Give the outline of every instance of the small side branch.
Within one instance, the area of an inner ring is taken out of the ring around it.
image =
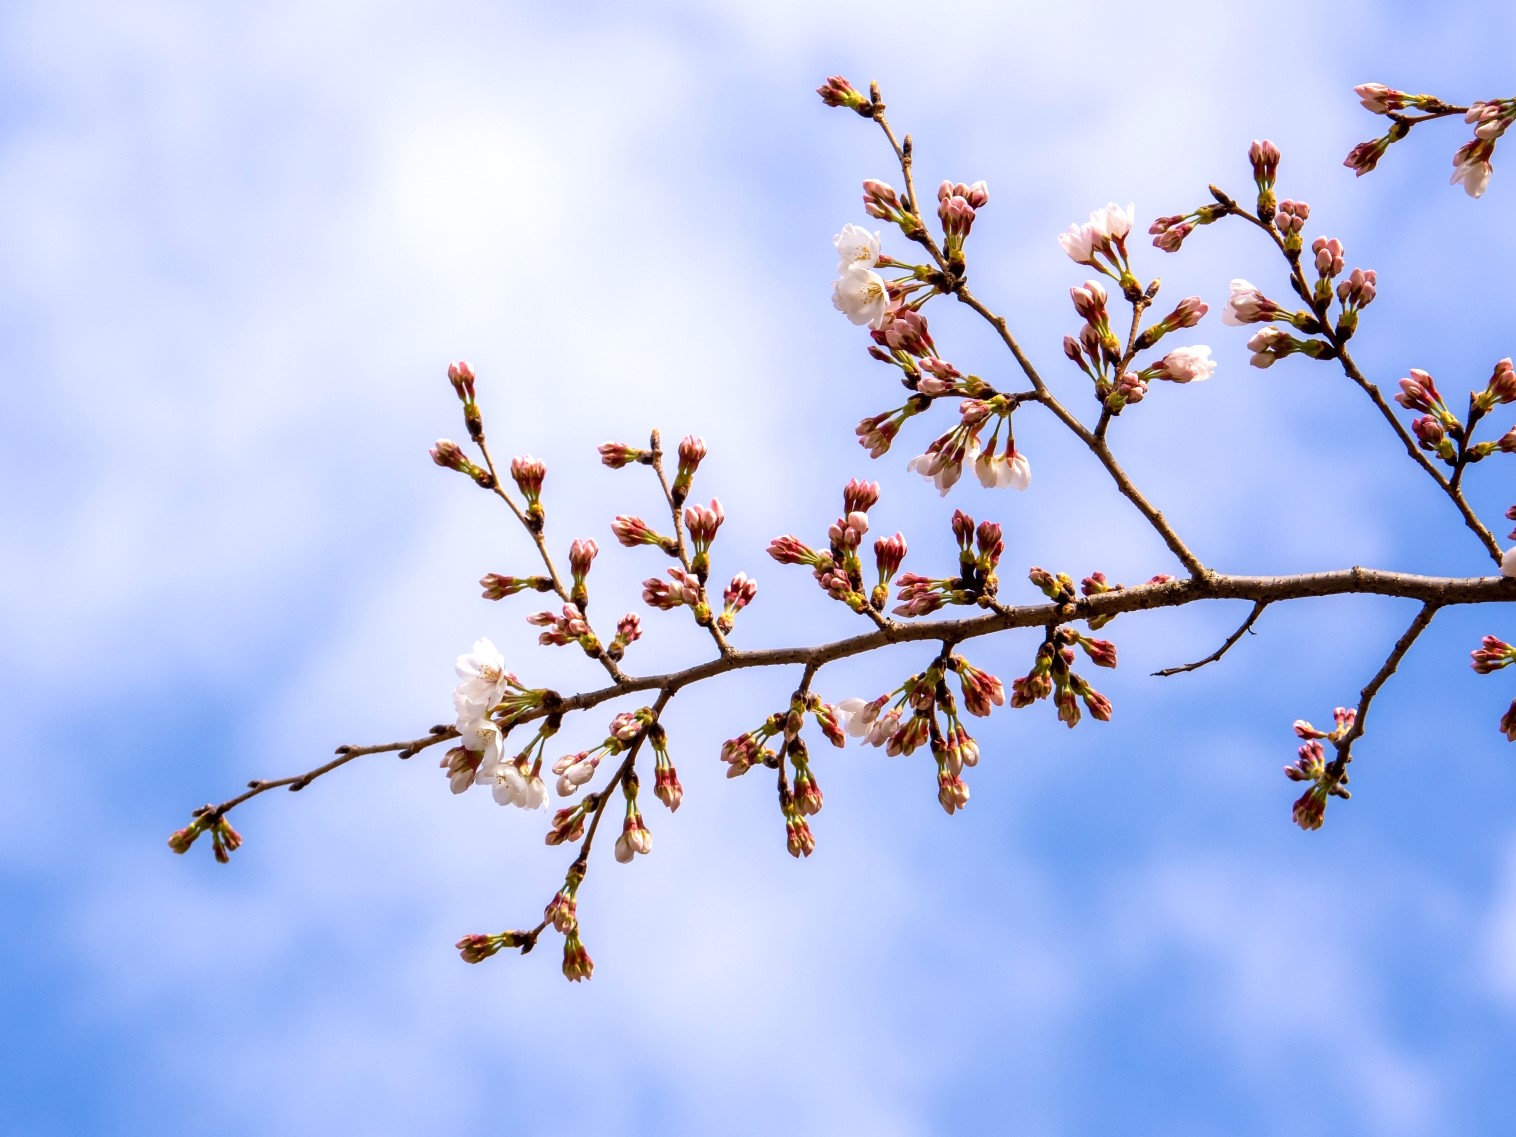
[[[1252,634],[1252,627],[1270,602],[1266,600],[1255,601],[1255,605],[1244,621],[1223,643],[1216,651],[1201,659],[1185,665],[1167,668],[1151,673],[1156,677],[1165,677],[1193,671],[1220,659],[1246,634]]]
[[[1420,611],[1396,643],[1378,672],[1362,690],[1354,721],[1349,730],[1337,744],[1337,755],[1327,768],[1327,777],[1333,784],[1345,780],[1346,765],[1352,760],[1351,748],[1364,733],[1367,714],[1373,700],[1385,683],[1395,671],[1414,643],[1430,624],[1441,605],[1429,601]]]

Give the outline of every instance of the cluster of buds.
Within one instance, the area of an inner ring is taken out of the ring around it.
[[[1148,232],[1153,238],[1153,245],[1164,252],[1178,252],[1184,241],[1196,227],[1212,224],[1229,213],[1228,207],[1220,204],[1208,203],[1188,213],[1163,216],[1153,222]]]
[[[517,577],[490,573],[481,578],[480,583],[483,590],[482,594],[485,599],[498,600],[528,590],[544,593],[553,590],[553,583],[550,577],[543,576]]]
[[[222,815],[215,813],[213,806],[207,805],[195,811],[188,826],[171,834],[167,842],[172,851],[183,855],[203,833],[210,832],[214,856],[219,863],[226,864],[230,859],[230,853],[239,848],[242,842],[241,836]]]
[[[472,964],[481,962],[506,948],[528,950],[535,944],[535,936],[525,931],[508,931],[492,935],[480,934],[469,934],[460,939],[455,946],[459,951],[463,961]]]
[[[990,386],[976,375],[965,376],[954,366],[939,356],[925,317],[916,307],[904,306],[892,311],[882,326],[871,330],[869,353],[874,359],[898,367],[902,373],[902,382],[908,389],[930,398],[958,395],[978,396],[992,392]]]
[[[1304,830],[1316,830],[1322,827],[1328,797],[1334,796],[1347,800],[1352,796],[1346,788],[1349,779],[1345,769],[1346,763],[1326,763],[1323,741],[1337,745],[1341,754],[1341,745],[1351,731],[1358,713],[1350,708],[1337,707],[1334,712],[1335,728],[1329,732],[1321,731],[1304,720],[1296,720],[1293,728],[1297,736],[1305,741],[1298,749],[1296,762],[1283,768],[1285,773],[1292,781],[1310,784],[1294,805],[1291,813],[1295,823]]]
[[[1113,202],[1092,212],[1084,224],[1073,223],[1058,239],[1066,254],[1076,263],[1090,267],[1116,280],[1129,299],[1137,300],[1142,292],[1130,269],[1126,241],[1133,225],[1134,204],[1123,209]]]
[[[810,567],[819,586],[830,596],[857,612],[882,610],[889,584],[906,552],[905,538],[897,533],[893,538],[876,540],[875,549],[879,580],[870,593],[866,591],[859,550],[869,529],[868,511],[879,501],[879,483],[852,479],[843,489],[843,514],[829,527],[827,550],[813,549],[791,534],[772,539],[767,551],[772,558],[782,564],[800,564]]]
[[[888,451],[906,420],[928,409],[933,401],[929,396],[918,394],[907,399],[902,406],[864,418],[854,429],[860,443],[869,453],[871,458],[878,458]]]
[[[605,650],[606,656],[614,661],[620,661],[624,656],[626,648],[633,642],[641,638],[641,619],[636,613],[627,613],[618,621],[616,634],[612,642]]]
[[[1410,109],[1439,113],[1445,112],[1448,108],[1440,99],[1424,94],[1411,94],[1376,83],[1359,84],[1355,89],[1363,107],[1373,113],[1391,117],[1391,124],[1385,135],[1356,144],[1344,160],[1344,165],[1360,176],[1374,169],[1389,147],[1409,133],[1411,125],[1401,113]]]
[[[1112,592],[1126,591],[1126,585],[1119,583],[1111,583],[1103,572],[1096,571],[1082,580],[1079,587],[1080,593],[1086,597]],[[1098,630],[1116,618],[1114,614],[1089,617],[1086,622],[1090,630]],[[1145,585],[1157,585],[1171,583],[1175,578],[1168,574],[1158,574],[1148,580]],[[1057,583],[1059,597],[1063,596],[1063,587],[1061,581],[1046,574]]]
[[[840,76],[831,76],[816,92],[827,106],[849,108],[865,118],[872,118],[875,113],[875,103],[855,89],[848,80]]]
[[[1483,637],[1481,648],[1471,652],[1473,669],[1479,674],[1489,674],[1516,663],[1516,648],[1492,635]],[[1498,729],[1511,741],[1516,742],[1516,699],[1499,720]],[[1516,519],[1516,507],[1512,507],[1507,515]],[[1506,558],[1516,564],[1516,556]],[[1516,575],[1515,569],[1506,575]]]
[[[1497,363],[1484,390],[1470,393],[1467,421],[1462,421],[1449,409],[1430,375],[1420,369],[1412,369],[1408,377],[1400,381],[1401,391],[1394,398],[1405,409],[1421,413],[1421,417],[1412,422],[1412,429],[1421,448],[1453,467],[1480,461],[1496,452],[1516,453],[1516,429],[1509,430],[1497,440],[1473,443],[1471,439],[1480,420],[1495,407],[1516,402],[1516,368],[1509,357]]]
[[[606,442],[597,447],[603,465],[613,469],[620,469],[632,463],[651,464],[653,460],[653,450],[636,448],[620,442]]]
[[[703,626],[710,622],[710,611],[704,588],[699,580],[693,574],[678,566],[672,566],[665,570],[670,579],[666,582],[655,577],[643,581],[643,600],[651,606],[666,611],[685,605],[691,608],[698,623]]]
[[[618,515],[613,519],[611,528],[619,543],[628,548],[635,548],[642,545],[655,546],[671,556],[677,555],[678,544],[675,538],[663,535],[657,532],[641,518],[628,515]]]
[[[1311,211],[1307,203],[1286,199],[1279,203],[1273,223],[1283,243],[1285,253],[1293,258],[1301,253],[1304,243],[1302,231]]]
[[[924,231],[913,210],[914,203],[902,198],[892,186],[876,179],[867,179],[862,183],[864,208],[868,216],[896,225],[908,240],[917,240]]]
[[[496,485],[494,477],[488,470],[471,461],[456,442],[446,439],[441,439],[429,450],[434,463],[443,468],[455,470],[469,477],[482,488],[494,489]]]
[[[768,746],[769,740],[783,733],[787,716],[783,713],[776,713],[769,716],[757,727],[724,742],[720,752],[720,759],[728,765],[727,778],[742,776],[755,766],[761,765],[773,768],[777,767],[779,758],[778,751]]]
[[[1266,225],[1275,217],[1276,201],[1274,191],[1281,154],[1277,146],[1269,140],[1253,140],[1249,150],[1249,158],[1257,191],[1257,215]]]
[[[526,619],[529,624],[546,629],[539,634],[538,641],[542,646],[563,646],[573,642],[579,644],[588,655],[594,658],[600,654],[601,645],[578,604],[569,603],[563,606],[560,615],[549,611],[542,611],[529,615]]]
[[[702,583],[709,577],[709,550],[725,517],[723,509],[718,500],[713,498],[709,506],[691,505],[684,510],[684,523],[693,547],[691,566],[694,573]]]
[[[1004,548],[1003,531],[998,523],[985,521],[976,525],[974,519],[961,510],[955,510],[951,523],[959,548],[958,575],[942,578],[931,578],[915,573],[905,573],[898,578],[897,607],[893,610],[895,614],[910,617],[926,615],[949,604],[969,605],[980,604],[997,595],[999,582],[997,570]]]
[[[534,533],[540,533],[545,521],[545,511],[540,501],[540,496],[545,475],[545,464],[529,455],[513,457],[510,468],[512,478],[526,501],[525,517],[528,528]]]
[[[477,444],[483,441],[482,417],[476,402],[475,391],[476,376],[470,365],[465,361],[458,361],[448,367],[447,375],[456,394],[463,406],[466,428],[470,438]]]
[[[625,801],[625,812],[622,831],[615,844],[614,851],[615,859],[620,863],[629,863],[635,855],[651,853],[652,837],[637,804],[638,780],[634,770],[629,770],[623,781],[623,794]]]
[[[988,203],[987,184],[982,180],[969,185],[944,180],[938,188],[938,212],[944,235],[944,253],[951,269],[961,272],[965,262],[963,251],[964,243],[972,227],[977,211]]]
[[[937,659],[924,672],[911,676],[899,687],[869,702],[854,697],[837,705],[845,720],[848,733],[886,751],[889,756],[908,755],[923,747],[928,747],[937,765],[938,802],[949,815],[966,806],[970,791],[962,776],[963,768],[977,765],[980,749],[959,718],[956,700],[946,681],[947,674],[956,672],[967,709],[975,715],[987,715],[993,706],[1005,704],[1004,686],[998,678],[977,668],[956,654]]]
[[[739,571],[732,579],[723,591],[724,609],[716,619],[716,628],[724,634],[730,633],[734,627],[736,615],[756,598],[757,584],[744,573]]]
[[[1425,120],[1408,118],[1404,112],[1416,109],[1431,117],[1441,117],[1460,110],[1433,96],[1407,93],[1373,82],[1355,88],[1363,107],[1374,113],[1387,116],[1392,123],[1384,135],[1355,145],[1343,163],[1359,176],[1374,169],[1390,145],[1406,136],[1415,122]],[[1485,192],[1492,174],[1492,157],[1496,143],[1516,118],[1516,98],[1473,102],[1464,112],[1465,122],[1473,126],[1473,138],[1458,148],[1452,159],[1454,169],[1449,184],[1461,184],[1469,196],[1478,198]]]
[[[688,495],[694,475],[707,453],[707,449],[703,439],[693,435],[687,435],[680,443],[677,449],[678,465],[670,491],[673,502],[676,507],[683,504]]]
[[[1049,630],[1028,674],[1013,680],[1010,706],[1018,708],[1028,706],[1042,698],[1053,697],[1060,721],[1072,729],[1082,718],[1080,700],[1091,716],[1101,721],[1109,721],[1113,711],[1111,702],[1072,669],[1078,647],[1099,667],[1116,667],[1116,650],[1114,644],[1083,635],[1065,624]],[[1048,578],[1042,589],[1056,600],[1072,599],[1073,587],[1071,579],[1061,573],[1055,578],[1041,570],[1033,569],[1033,579],[1036,584],[1039,575]]]
[[[671,811],[677,811],[682,801],[683,789],[667,749],[667,734],[661,723],[653,722],[647,729],[648,743],[655,754],[655,796]]]
[[[561,934],[567,935],[578,930],[577,911],[577,891],[583,880],[583,867],[577,860],[571,866],[566,876],[564,884],[554,895],[544,910],[544,921]]]

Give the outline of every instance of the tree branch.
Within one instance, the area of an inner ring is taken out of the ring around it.
[[[1218,649],[1209,655],[1193,663],[1166,668],[1152,673],[1153,677],[1165,677],[1193,671],[1222,658],[1231,647],[1246,633],[1250,633],[1253,625],[1271,601],[1259,600],[1241,625],[1223,643]]]

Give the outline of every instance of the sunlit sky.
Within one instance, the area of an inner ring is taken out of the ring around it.
[[[714,572],[748,571],[761,586],[734,639],[753,647],[853,634],[859,621],[762,553],[777,533],[820,539],[853,475],[883,482],[875,526],[909,536],[915,572],[947,571],[952,507],[1005,524],[1004,600],[1032,601],[1027,566],[1136,582],[1177,566],[1092,460],[1035,407],[1016,418],[1035,476],[1026,494],[961,485],[945,503],[904,465],[934,434],[921,424],[872,464],[851,429],[899,391],[830,302],[834,232],[862,216],[859,181],[895,177],[879,134],[813,94],[827,74],[880,80],[895,123],[915,136],[919,177],[990,183],[969,250],[975,292],[1007,317],[1062,398],[1089,418],[1090,397],[1058,345],[1078,325],[1065,291],[1082,280],[1055,234],[1112,199],[1148,219],[1201,205],[1209,181],[1246,194],[1248,142],[1269,136],[1284,150],[1280,188],[1380,280],[1354,352],[1381,385],[1421,366],[1459,397],[1515,349],[1508,306],[1516,175],[1503,158],[1482,201],[1446,184],[1462,123],[1420,127],[1370,178],[1354,179],[1341,157],[1380,127],[1350,92],[1369,79],[1462,100],[1508,95],[1516,15],[1494,5],[1342,4],[1266,10],[1198,5],[871,4],[20,3],[0,6],[0,637],[9,776],[0,797],[0,1132],[32,1137],[210,1128],[219,1134],[430,1133],[485,1126],[528,1134],[1422,1135],[1503,1133],[1516,1104],[1516,751],[1493,726],[1516,691],[1466,666],[1481,634],[1516,634],[1505,611],[1446,611],[1386,688],[1354,763],[1353,796],[1313,835],[1290,825],[1292,723],[1353,702],[1415,610],[1409,602],[1355,597],[1275,607],[1220,665],[1162,681],[1148,673],[1210,652],[1247,612],[1235,603],[1123,617],[1110,626],[1123,666],[1101,677],[1116,718],[1066,731],[1045,704],[978,723],[983,755],[964,814],[941,813],[929,758],[818,749],[817,855],[792,861],[767,777],[726,781],[718,746],[777,707],[797,675],[748,672],[682,692],[666,717],[686,802],[672,818],[645,794],[655,853],[622,867],[600,846],[579,906],[594,981],[566,984],[555,944],[469,968],[451,947],[460,934],[533,924],[571,856],[541,844],[543,819],[449,792],[434,759],[366,758],[295,795],[265,795],[234,815],[247,842],[227,867],[164,846],[194,806],[320,763],[335,745],[410,737],[449,717],[454,656],[490,635],[523,679],[568,690],[602,681],[598,667],[535,643],[534,600],[481,601],[480,574],[531,572],[530,547],[497,501],[429,463],[427,446],[463,430],[444,368],[470,358],[495,451],[545,459],[549,541],[599,539],[597,609],[633,609],[657,555],[613,546],[610,516],[655,508],[650,479],[597,464],[601,441],[700,433],[711,449],[695,491],[726,506]],[[1157,389],[1112,432],[1122,462],[1209,565],[1248,574],[1365,566],[1461,576],[1490,573],[1490,561],[1340,371],[1294,358],[1262,373],[1218,314],[1233,276],[1282,295],[1282,269],[1252,233],[1216,225],[1171,257],[1138,243],[1137,273],[1214,305],[1193,335],[1221,364],[1209,383]],[[970,313],[932,310],[936,340],[959,366],[1011,387],[1010,362]],[[925,663],[926,648],[826,667],[816,686],[829,699],[875,695]],[[647,673],[706,656],[681,613],[648,613],[627,668]],[[1469,496],[1493,527],[1516,495],[1507,457],[1472,471]],[[968,657],[1008,679],[1026,670],[1038,639],[1028,631],[974,644]],[[565,752],[601,738],[610,709],[564,727]]]

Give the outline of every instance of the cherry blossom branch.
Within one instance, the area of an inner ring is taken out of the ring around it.
[[[1203,577],[1210,571],[1189,548],[1161,513],[1138,489],[1116,459],[1105,439],[1094,434],[1053,395],[1011,332],[1005,318],[994,313],[965,286],[960,286],[955,293],[957,299],[976,312],[994,327],[1036,391],[1036,401],[1051,411],[1096,457],[1111,477],[1120,493],[1133,504],[1192,576]]]
[[[1154,677],[1167,677],[1196,670],[1211,663],[1218,661],[1246,634],[1252,634],[1252,626],[1271,602],[1267,600],[1258,600],[1244,621],[1222,644],[1218,649],[1200,660],[1184,665],[1170,667],[1151,673]]]
[[[1431,577],[1357,567],[1329,572],[1269,577],[1220,574],[1104,592],[1060,603],[1002,606],[996,611],[951,620],[891,622],[874,631],[818,645],[735,651],[677,671],[641,677],[624,675],[609,686],[562,697],[552,692],[542,705],[525,711],[511,722],[516,725],[597,706],[620,697],[651,690],[661,692],[654,708],[657,712],[682,688],[739,670],[800,664],[806,668],[802,691],[826,664],[896,644],[932,641],[948,646],[1015,628],[1046,627],[1082,620],[1103,621],[1123,613],[1178,607],[1204,600],[1253,600],[1254,612],[1221,649],[1197,663],[1154,673],[1161,676],[1192,670],[1220,658],[1270,604],[1313,597],[1344,595],[1377,595],[1419,600],[1432,611],[1441,606],[1516,602],[1516,579],[1501,577],[1469,578]],[[248,791],[194,814],[213,821],[265,791],[287,786],[295,790],[363,755],[398,751],[403,759],[459,734],[455,727],[435,727],[421,738],[364,746],[343,746],[336,759],[297,776],[250,782]],[[632,758],[629,754],[607,788],[618,786]],[[1416,636],[1411,637],[1389,662],[1397,664]],[[1367,694],[1370,699],[1394,668],[1390,667]]]
[[[1291,287],[1311,309],[1316,318],[1312,331],[1323,339],[1330,348],[1321,356],[1336,358],[1347,376],[1364,392],[1399,439],[1410,457],[1452,501],[1469,529],[1476,535],[1498,565],[1503,552],[1497,540],[1476,515],[1461,491],[1461,476],[1467,462],[1467,440],[1475,421],[1473,415],[1462,437],[1452,479],[1446,478],[1421,449],[1416,438],[1389,406],[1380,389],[1363,374],[1347,350],[1347,339],[1327,317],[1330,296],[1323,298],[1314,294],[1302,271],[1300,249],[1291,250],[1275,225],[1246,210],[1234,199],[1213,184],[1209,191],[1227,213],[1251,224],[1269,237],[1288,263]]]
[[[1333,731],[1322,731],[1302,719],[1294,724],[1295,733],[1306,742],[1299,748],[1297,761],[1284,769],[1292,780],[1310,784],[1293,806],[1293,820],[1304,830],[1318,830],[1324,822],[1326,805],[1330,797],[1349,799],[1347,766],[1353,761],[1352,748],[1364,733],[1368,710],[1373,700],[1419,637],[1430,624],[1441,605],[1433,600],[1425,604],[1396,643],[1384,663],[1363,689],[1356,709],[1337,707],[1334,713],[1335,725]],[[1336,753],[1330,764],[1324,761],[1324,740],[1334,744]]]

